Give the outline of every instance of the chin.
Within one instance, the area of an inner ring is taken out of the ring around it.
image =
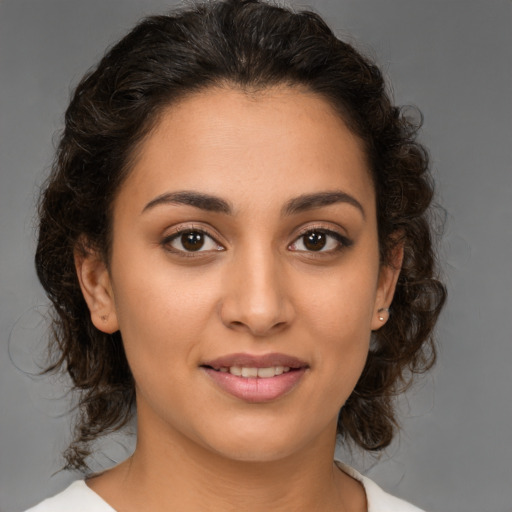
[[[258,446],[253,444],[252,446],[224,448],[220,450],[217,450],[217,454],[226,459],[238,462],[257,463],[264,463],[273,462],[285,459],[297,451],[290,447],[276,446]]]
[[[209,450],[216,453],[224,458],[241,462],[271,462],[284,459],[294,454],[299,452],[311,443],[311,440],[304,438],[304,432],[290,431],[285,428],[279,429],[266,427],[264,430],[255,430],[242,432],[224,431],[215,439],[210,438],[206,444]]]

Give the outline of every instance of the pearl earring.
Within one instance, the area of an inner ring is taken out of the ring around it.
[[[384,312],[388,314],[388,316],[390,312],[389,308],[381,308],[379,309],[378,310],[379,316],[379,320],[383,322],[385,319],[384,315],[382,313]]]

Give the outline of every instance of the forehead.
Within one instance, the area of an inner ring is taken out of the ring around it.
[[[132,202],[141,203],[167,191],[180,190],[196,190],[221,196],[259,200],[264,196],[270,201],[281,201],[285,198],[328,189],[338,189],[374,201],[373,186],[362,141],[350,130],[336,111],[323,98],[304,90],[288,87],[277,87],[249,94],[238,89],[224,88],[209,89],[189,96],[163,110],[153,129],[138,147],[132,169],[122,189],[129,189]]]

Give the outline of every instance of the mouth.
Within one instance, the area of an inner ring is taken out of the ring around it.
[[[228,373],[235,376],[245,378],[272,378],[290,372],[308,368],[307,363],[295,357],[284,354],[272,353],[258,356],[248,354],[240,353],[225,356],[209,361],[204,362],[201,366],[222,373]]]
[[[233,354],[210,361],[206,361],[200,366],[216,385],[230,395],[250,403],[260,403],[272,401],[287,394],[295,388],[301,380],[309,366],[307,363],[292,356],[281,354],[269,354],[261,356],[255,356],[247,354]]]
[[[259,367],[236,366],[214,368],[209,366],[202,366],[222,373],[229,373],[235,376],[245,378],[271,378],[292,371],[296,371],[296,368],[293,369],[287,366],[273,366],[258,368]]]

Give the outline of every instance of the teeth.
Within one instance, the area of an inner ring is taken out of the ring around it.
[[[256,368],[246,367],[242,367],[241,374],[242,377],[250,378],[248,377],[254,378],[258,376],[258,369]]]
[[[269,367],[267,368],[259,368],[257,371],[257,376],[261,378],[268,378],[276,376],[275,367]]]
[[[219,371],[224,372],[228,372],[236,376],[240,376],[246,378],[269,378],[283,374],[290,371],[290,367],[277,366],[264,368],[246,367],[233,366],[228,368],[220,368]]]
[[[240,367],[233,366],[228,369],[231,374],[237,376],[242,376],[242,368]]]

